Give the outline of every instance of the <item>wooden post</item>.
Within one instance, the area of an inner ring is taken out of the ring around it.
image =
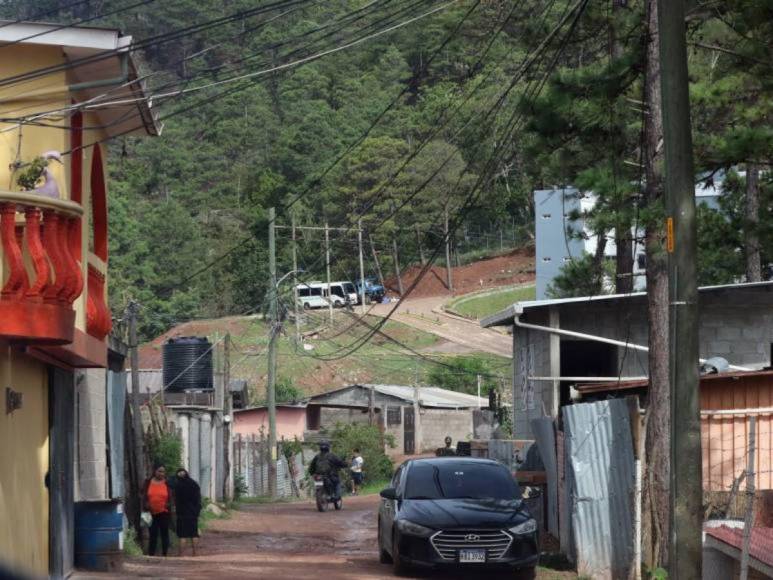
[[[399,295],[402,299],[404,292],[403,282],[401,276],[399,261],[398,247],[397,245],[396,236],[393,235],[392,239],[393,247],[393,255],[395,274],[397,278]]]
[[[385,288],[384,283],[384,279],[382,271],[380,265],[379,259],[372,237],[369,232],[368,238],[372,253],[374,261],[375,266],[379,280],[380,285]]]
[[[298,271],[297,260],[297,252],[296,229],[295,215],[293,214],[291,217],[292,244],[293,276],[293,287],[294,311],[296,334],[296,342],[300,343],[300,316],[299,307],[298,284],[297,275]]]
[[[333,322],[333,300],[330,286],[331,282],[330,265],[330,252],[329,229],[328,222],[325,221],[324,229],[325,233],[325,245],[326,267],[327,296],[329,307],[329,315],[331,326]]]
[[[753,521],[755,493],[755,463],[756,441],[756,416],[752,415],[750,420],[747,474],[746,497],[746,509],[743,534],[743,542],[740,569],[740,580],[748,580],[749,558],[749,554],[751,541]]]
[[[446,266],[447,286],[448,292],[453,292],[453,285],[452,270],[451,255],[449,229],[449,222],[448,203],[444,207],[444,230],[445,250]]]

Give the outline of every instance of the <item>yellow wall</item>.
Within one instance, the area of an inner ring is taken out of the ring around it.
[[[5,564],[42,574],[48,574],[49,524],[49,496],[44,482],[49,463],[48,381],[46,366],[30,357],[14,352],[9,360],[8,348],[0,345],[0,376],[2,380],[2,399],[3,407],[0,411],[0,559]],[[5,387],[10,384],[13,390],[23,393],[23,407],[10,415],[5,413]]]

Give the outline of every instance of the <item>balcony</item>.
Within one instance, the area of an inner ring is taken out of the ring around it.
[[[83,211],[79,204],[29,193],[0,191],[0,252],[2,259],[0,266],[0,338],[22,344],[42,346],[64,345],[72,342],[75,330],[75,311],[72,305],[84,290],[84,279],[82,267],[73,250],[79,246],[80,227]]]

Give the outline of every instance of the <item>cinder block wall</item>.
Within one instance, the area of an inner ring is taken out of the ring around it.
[[[359,409],[345,409],[327,408],[323,407],[321,410],[321,415],[320,419],[321,427],[331,429],[338,423],[346,424],[353,423],[368,423],[369,417],[367,410],[363,412]]]
[[[77,372],[75,377],[76,399],[76,416],[74,484],[75,501],[104,500],[109,498],[108,482],[107,445],[106,369],[90,369]]]
[[[391,457],[392,457],[404,454],[404,406],[393,406],[400,410],[400,424],[388,426],[387,417],[382,418],[385,425],[385,434],[391,435],[394,439],[395,447],[391,448],[387,446],[386,453]]]
[[[444,440],[447,435],[452,438],[454,448],[458,441],[467,441],[471,439],[473,431],[472,410],[456,410],[434,409],[425,408],[421,410],[420,416],[422,439],[420,447],[423,452],[431,452],[444,445]]]

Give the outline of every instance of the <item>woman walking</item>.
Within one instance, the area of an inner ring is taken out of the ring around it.
[[[196,481],[191,478],[187,470],[180,468],[176,474],[176,483],[174,488],[177,526],[176,531],[179,539],[178,550],[178,555],[182,555],[183,540],[187,537],[190,541],[192,555],[196,557],[196,540],[199,536],[198,529],[198,520],[201,509],[201,498],[200,487]]]
[[[155,556],[159,533],[161,537],[162,555],[167,557],[170,541],[169,530],[171,515],[171,492],[166,477],[166,470],[164,465],[160,464],[155,466],[153,476],[145,481],[143,492],[143,502],[145,510],[150,512],[152,519],[149,536],[148,555]]]

